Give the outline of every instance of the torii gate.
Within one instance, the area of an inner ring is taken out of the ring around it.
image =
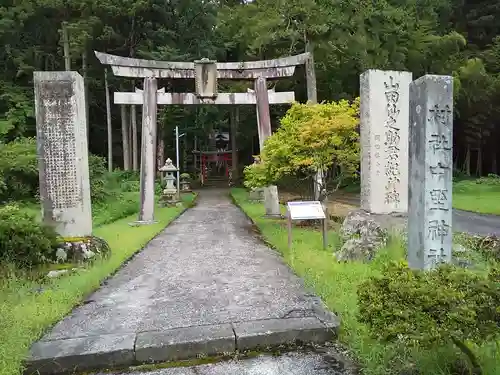
[[[197,104],[215,104],[225,105],[256,104],[260,150],[264,142],[271,134],[271,126],[269,104],[292,103],[295,99],[294,92],[276,92],[267,90],[267,79],[285,78],[294,75],[296,65],[305,65],[308,101],[317,103],[316,84],[313,57],[311,53],[307,52],[299,55],[276,59],[246,62],[236,62],[220,63],[206,59],[198,60],[194,62],[168,62],[121,57],[95,51],[95,55],[103,65],[110,65],[115,76],[144,78],[144,89],[134,92],[114,94],[115,104],[142,105],[142,129],[140,183],[140,209],[138,223],[146,224],[154,222],[154,197],[155,162],[154,158],[157,132],[157,105],[178,104],[182,105]],[[180,79],[195,79],[196,93],[167,93],[157,88],[157,78]],[[238,93],[217,93],[217,79],[254,80],[254,92]],[[277,189],[276,185],[264,188],[264,197],[267,216],[281,216]]]

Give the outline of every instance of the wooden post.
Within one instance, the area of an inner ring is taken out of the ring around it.
[[[107,69],[105,69],[105,84],[106,104],[107,126],[108,149],[108,171],[112,173],[113,167],[113,163],[112,158],[113,160],[112,143],[113,145],[112,138],[112,130],[111,111],[110,98],[108,81],[107,76]]]
[[[66,21],[62,21],[62,28],[63,50],[65,67],[65,71],[71,71],[71,64],[70,45],[69,36],[68,25]]]
[[[271,126],[268,94],[267,85],[267,80],[263,77],[258,77],[255,82],[255,89],[259,138],[260,150],[262,151],[264,145],[264,141],[272,134]],[[264,188],[264,200],[266,212],[266,216],[275,217],[281,217],[277,187],[273,185]]]
[[[122,136],[123,158],[123,167],[126,171],[130,170],[130,166],[129,133],[128,135],[129,127],[129,123],[127,115],[127,106],[122,104],[120,107],[121,113],[121,122]]]
[[[314,63],[314,58],[311,50],[310,55],[307,59],[305,65],[306,75],[306,79],[307,91],[308,101],[313,103],[317,103],[317,90],[316,77]],[[310,46],[309,49],[313,49]]]
[[[307,42],[306,49],[310,54],[305,63],[306,79],[308,102],[313,104],[317,104],[317,90],[316,77],[314,63],[314,59],[310,42]],[[314,193],[314,199],[319,201],[321,194],[321,190],[324,184],[324,171],[318,170],[314,178],[314,187],[313,185]]]
[[[132,104],[131,109],[131,124],[132,130],[131,128],[132,134],[132,160],[133,170],[136,171],[138,170],[138,150],[137,129],[137,119],[136,106]]]
[[[232,177],[233,181],[238,179],[238,163],[237,140],[237,133],[239,118],[239,107],[233,107],[230,111],[230,129],[232,157]]]
[[[288,249],[291,250],[292,246],[292,233],[293,235],[292,227],[292,222],[290,210],[287,207],[287,221],[288,239]]]
[[[329,218],[328,209],[326,205],[323,205],[323,209],[325,213],[325,218],[323,221],[322,231],[323,241],[323,249],[326,250],[328,246],[328,222]]]

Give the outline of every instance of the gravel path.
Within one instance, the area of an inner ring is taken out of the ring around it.
[[[280,356],[272,356],[264,355],[249,359],[235,360],[211,364],[180,368],[167,368],[155,370],[147,372],[129,370],[125,372],[100,373],[94,375],[353,375],[357,373],[352,367],[346,366],[330,353],[287,353]]]

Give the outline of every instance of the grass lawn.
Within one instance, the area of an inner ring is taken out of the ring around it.
[[[421,370],[420,374],[439,375],[451,375],[446,369],[446,364],[452,356],[454,349],[446,348],[425,352],[413,352],[413,355],[392,345],[378,343],[369,337],[367,327],[357,321],[357,286],[369,277],[380,273],[382,264],[391,259],[400,259],[405,256],[402,244],[397,239],[393,239],[386,249],[381,250],[375,260],[368,264],[363,264],[358,262],[336,263],[332,257],[332,252],[340,243],[338,236],[333,231],[329,235],[330,248],[326,251],[322,249],[321,231],[294,227],[292,251],[287,248],[287,230],[284,222],[262,218],[265,212],[263,204],[248,202],[248,193],[243,189],[233,189],[232,194],[236,202],[253,220],[260,229],[264,238],[278,250],[290,266],[323,300],[331,310],[341,317],[341,329],[340,340],[350,348],[364,369],[363,374],[374,375],[403,374],[399,371],[412,364]],[[492,343],[476,349],[481,360],[485,375],[500,375],[500,343]]]
[[[454,182],[453,187],[453,208],[479,213],[500,215],[500,178],[496,177],[484,177],[477,179],[465,179]],[[341,192],[351,194],[356,197],[360,194],[360,187],[357,183],[349,186],[342,188]]]
[[[97,204],[93,202],[92,207],[93,227],[98,227],[105,224],[111,223],[124,217],[129,216],[139,211],[139,192],[119,192],[119,195],[109,197],[108,199],[103,202]],[[41,219],[41,207],[39,202],[16,202],[23,210],[33,215],[39,219]]]
[[[453,206],[458,209],[482,213],[500,215],[500,181],[496,184],[491,183],[476,183],[482,180],[487,181],[493,179],[486,179],[474,180],[464,180],[454,183],[453,190]]]
[[[21,364],[31,344],[39,338],[47,329],[66,315],[91,292],[98,288],[101,282],[120,267],[125,261],[138,251],[157,234],[182,211],[183,207],[157,208],[156,215],[157,224],[146,226],[130,227],[129,223],[137,219],[135,215],[124,218],[109,224],[103,225],[95,230],[94,234],[103,238],[108,242],[112,250],[112,254],[110,258],[95,263],[86,270],[55,280],[42,283],[38,281],[13,275],[0,281],[0,375],[12,375],[21,373]],[[186,205],[193,201],[194,195],[189,194],[182,197]]]

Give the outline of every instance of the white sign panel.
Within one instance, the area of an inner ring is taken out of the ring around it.
[[[326,217],[322,206],[319,201],[294,201],[292,202],[288,202],[287,205],[291,220],[302,220],[325,219]]]

